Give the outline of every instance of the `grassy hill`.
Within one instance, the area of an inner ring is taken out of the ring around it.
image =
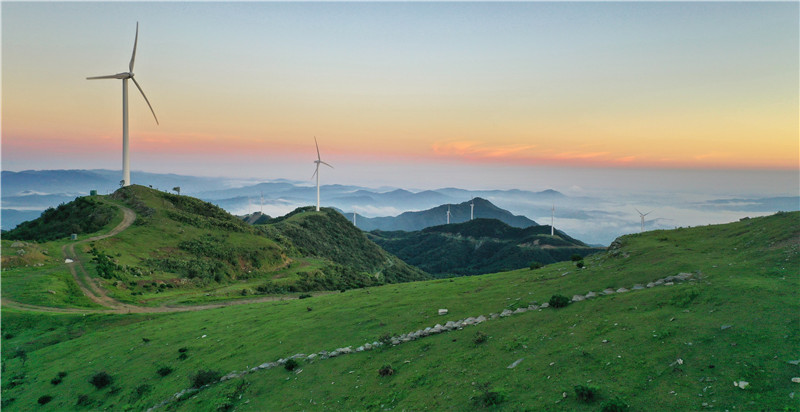
[[[439,275],[473,275],[528,267],[533,262],[545,264],[569,260],[574,255],[585,256],[605,249],[590,247],[560,231],[551,237],[549,226],[531,226],[523,229],[511,226],[498,220],[481,218],[461,223],[436,226],[413,232],[394,231],[390,232],[374,231],[367,234],[370,239],[391,253],[429,273]]]
[[[800,376],[800,295],[800,213],[782,213],[730,224],[635,234],[618,239],[607,253],[589,257],[583,270],[570,263],[478,276],[389,285],[297,300],[234,306],[214,310],[171,314],[123,315],[27,313],[3,306],[3,410],[144,410],[158,405],[158,410],[451,410],[479,409],[596,411],[612,401],[633,411],[716,410],[798,410],[798,384],[791,379]],[[555,294],[568,296],[624,287],[631,290],[574,302],[561,309],[543,308],[494,319],[493,314],[545,303]],[[483,314],[488,321],[394,345],[398,335]],[[296,357],[299,365],[291,372],[278,363],[294,355],[357,347],[376,340],[388,342],[377,349],[332,357]],[[582,401],[574,387],[587,386],[597,400]],[[209,376],[214,383],[197,391],[184,391]],[[678,273],[691,274],[687,282],[663,282]],[[445,316],[436,314],[441,307],[450,310]],[[217,383],[219,377],[233,372],[228,379]],[[644,287],[658,279],[662,286]]]
[[[514,215],[510,212],[498,207],[485,199],[477,197],[472,200],[458,204],[445,204],[426,210],[421,211],[405,212],[397,216],[368,218],[359,216],[357,220],[358,227],[366,231],[380,230],[385,231],[418,231],[429,227],[442,225],[447,222],[446,214],[449,207],[451,214],[450,223],[462,223],[470,220],[471,206],[474,202],[474,218],[497,219],[513,227],[524,228],[538,225],[536,222],[524,216]]]
[[[424,279],[427,275],[383,251],[369,241],[336,213],[303,211],[282,222],[256,228],[216,206],[188,196],[180,196],[135,185],[120,189],[110,196],[82,197],[44,213],[41,217],[10,232],[4,239],[51,240],[62,239],[72,233],[80,234],[79,239],[85,239],[103,229],[107,231],[112,221],[121,222],[119,207],[131,208],[137,216],[131,226],[112,237],[79,243],[74,248],[83,268],[99,282],[112,298],[125,303],[154,306],[234,298],[248,295],[347,289],[400,281]],[[4,281],[21,287],[29,278],[41,278],[43,284],[55,275],[68,284],[69,280],[59,249],[70,242],[59,240],[52,246],[43,245],[44,249],[52,249],[52,259],[39,266],[23,268],[14,264],[4,267]],[[325,232],[326,239],[338,245],[334,250],[308,246],[309,241],[321,239],[306,231]],[[29,293],[13,287],[4,290],[3,295],[24,303],[31,303]],[[81,291],[73,287],[57,306],[65,306],[70,301],[80,301]],[[39,303],[50,301],[48,289],[38,292],[43,295],[34,299]],[[3,241],[3,254],[19,252]]]

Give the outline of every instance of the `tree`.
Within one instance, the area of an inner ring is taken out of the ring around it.
[[[172,190],[176,192],[177,195],[180,195],[180,186],[177,186],[172,189]]]

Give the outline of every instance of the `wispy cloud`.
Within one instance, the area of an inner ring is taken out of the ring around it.
[[[470,159],[490,159],[515,158],[526,157],[525,153],[536,147],[536,145],[526,144],[520,144],[500,145],[478,141],[450,141],[446,142],[436,142],[432,144],[432,150],[437,156],[450,157],[458,157]]]

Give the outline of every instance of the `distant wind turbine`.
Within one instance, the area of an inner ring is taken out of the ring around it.
[[[356,220],[357,213],[356,212],[354,207],[353,218],[353,225],[357,227]]]
[[[651,213],[652,213],[652,211],[645,213],[644,214],[637,209],[635,210],[639,213],[641,220],[641,232],[643,232],[645,227],[645,216]]]
[[[450,224],[450,218],[451,214],[450,210],[450,206],[448,205],[447,213],[446,214],[447,220],[447,224]]]
[[[474,216],[474,198],[473,198],[470,205],[471,207],[470,217],[470,221],[473,220]]]
[[[551,222],[551,236],[554,236],[554,203],[552,207]]]
[[[122,79],[123,131],[123,160],[122,171],[123,177],[122,182],[122,186],[126,186],[130,185],[129,139],[128,123],[128,79],[132,80],[135,85],[141,93],[152,113],[158,125],[158,120],[150,103],[137,81],[135,80],[133,71],[137,45],[138,41],[138,23],[137,21],[135,39],[132,56],[129,65],[129,72],[125,72],[111,75],[91,77],[87,77],[88,80],[99,79]]]
[[[316,148],[318,156],[318,159],[313,162],[316,163],[316,168],[314,173],[312,177],[316,176],[317,202],[316,211],[320,211],[320,192],[319,175],[320,163],[333,168],[333,166],[321,160],[319,149],[316,137],[314,137],[315,141]]]

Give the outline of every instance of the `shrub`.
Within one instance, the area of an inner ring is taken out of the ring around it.
[[[488,335],[481,331],[477,331],[473,339],[473,343],[477,345],[486,342],[488,338]]]
[[[94,385],[97,389],[101,389],[107,386],[112,383],[113,379],[109,374],[104,371],[101,371],[92,376],[92,377],[89,381],[90,384]]]
[[[180,348],[178,350],[179,353],[184,353],[188,351],[188,348],[184,347]]]
[[[7,339],[12,339],[14,336],[14,334],[9,332],[7,332],[3,334],[3,338],[9,340]]]
[[[150,339],[149,338],[145,338],[143,337],[142,339],[143,343],[149,343],[150,341]]]
[[[79,394],[76,404],[76,406],[90,406],[92,402],[90,398],[85,394],[81,394],[80,396]]]
[[[543,265],[539,262],[532,262],[530,265],[530,270],[535,270],[541,268]]]
[[[566,307],[570,302],[570,298],[567,297],[562,295],[556,294],[550,298],[549,302],[548,302],[551,307],[555,308],[559,308]]]
[[[38,402],[41,406],[42,405],[49,403],[52,399],[52,396],[48,395],[45,395],[38,398]]]
[[[302,294],[298,296],[299,299],[303,299],[310,298],[313,296],[310,294]]]
[[[161,367],[157,370],[157,374],[162,377],[164,377],[168,375],[173,372],[173,369],[172,368],[168,366],[163,366],[165,367]]]
[[[188,358],[188,357],[187,353],[183,352],[185,353],[180,353],[179,357],[178,355],[178,360],[184,360]]]
[[[217,371],[211,370],[199,370],[196,374],[190,377],[191,382],[193,388],[199,388],[205,385],[213,383],[219,380],[221,373]]]
[[[571,260],[575,262],[580,261],[583,259],[579,254],[574,254],[571,256]]]
[[[378,370],[379,376],[386,377],[384,376],[389,376],[394,374],[394,370],[391,365],[384,365]]]
[[[485,383],[478,386],[478,388],[482,391],[481,394],[472,398],[474,405],[482,407],[487,407],[502,404],[507,398],[507,394],[504,390],[500,389],[490,389],[488,383]]]
[[[385,345],[387,345],[391,344],[392,339],[392,335],[388,332],[381,335],[378,340]]]
[[[61,383],[62,382],[62,378],[58,377],[51,379],[50,383],[53,385],[57,385]]]
[[[583,260],[576,262],[576,266],[577,268],[581,268],[585,267],[585,265],[583,261]]]
[[[148,384],[142,384],[138,386],[137,386],[135,390],[135,394],[139,397],[143,396],[145,393],[149,392],[152,388],[152,386]]]
[[[605,402],[601,406],[601,412],[627,412],[629,409],[629,405],[619,398],[615,398]]]
[[[63,378],[67,376],[67,372],[66,372],[60,371],[62,372],[58,372],[57,376],[60,378]]]
[[[574,388],[576,395],[577,399],[585,403],[592,402],[599,397],[598,389],[593,387],[582,385],[576,385]]]
[[[295,369],[299,366],[299,363],[294,359],[288,359],[284,365],[285,369],[288,371],[292,371]]]

